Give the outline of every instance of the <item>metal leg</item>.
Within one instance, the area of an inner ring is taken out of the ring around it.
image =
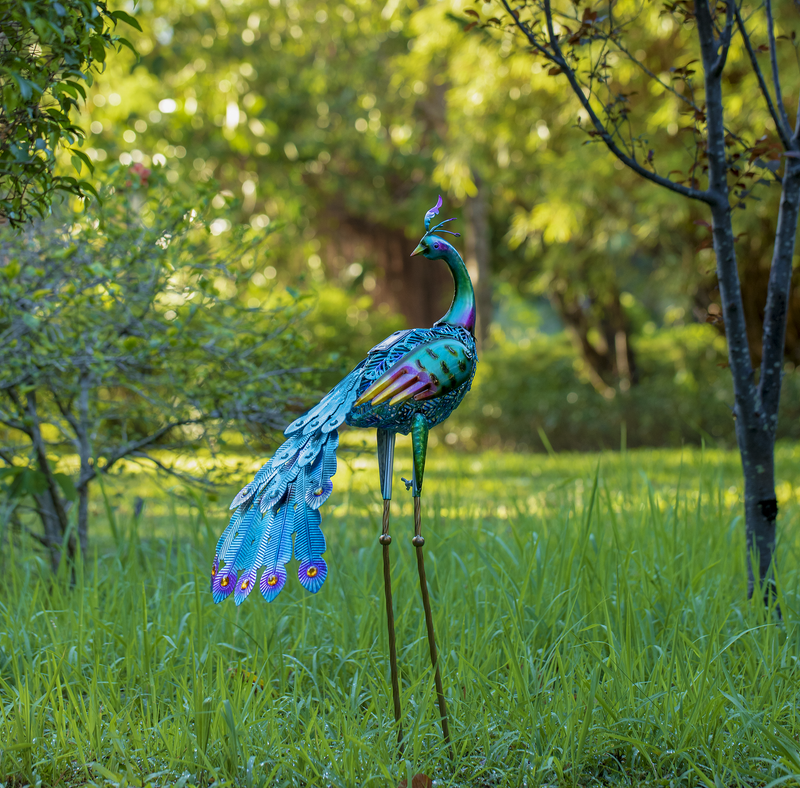
[[[390,510],[392,486],[392,475],[395,441],[395,433],[378,429],[378,454],[382,493],[384,500],[382,530],[379,541],[382,546],[385,599],[387,619],[389,652],[394,716],[397,728],[398,751],[402,757],[404,749],[399,686],[399,675],[397,663],[395,626],[393,609],[389,547],[392,539],[389,533]]]
[[[451,760],[454,758],[450,735],[447,710],[438,658],[433,621],[423,555],[424,538],[421,534],[421,513],[420,494],[422,485],[427,444],[428,428],[423,415],[417,414],[412,426],[412,441],[414,465],[413,481],[414,533],[412,540],[416,553],[420,587],[424,610],[431,662],[433,670],[443,737],[448,749]]]

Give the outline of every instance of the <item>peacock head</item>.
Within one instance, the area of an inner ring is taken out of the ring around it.
[[[433,227],[430,226],[433,217],[437,215],[442,204],[442,199],[440,195],[437,204],[426,213],[424,220],[426,233],[410,256],[422,254],[427,258],[432,260],[444,258],[452,247],[446,240],[435,235],[435,231],[439,230],[443,225],[453,220],[452,218],[444,221]],[[441,233],[447,233],[457,237],[461,234],[447,230],[440,230]]]

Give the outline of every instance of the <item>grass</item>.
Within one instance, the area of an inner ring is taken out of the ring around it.
[[[0,779],[6,785],[82,785],[389,786],[422,771],[444,786],[787,786],[800,784],[800,626],[800,541],[795,527],[799,505],[800,446],[782,445],[778,452],[781,538],[779,588],[783,622],[746,599],[740,480],[736,455],[712,451],[644,451],[598,455],[456,455],[441,444],[431,451],[422,506],[427,564],[455,750],[451,764],[441,740],[411,544],[411,498],[398,486],[393,514],[393,575],[407,747],[404,761],[395,752],[380,562],[377,470],[369,455],[357,455],[341,465],[323,523],[328,539],[329,578],[319,595],[308,595],[293,581],[271,606],[254,594],[243,606],[212,605],[207,577],[216,538],[225,521],[224,504],[185,495],[158,495],[149,476],[119,478],[94,505],[94,549],[71,588],[65,576],[50,579],[41,558],[16,543],[3,552],[0,598]],[[409,476],[408,446],[401,444],[397,474]],[[139,518],[131,512],[136,494],[147,500]]]

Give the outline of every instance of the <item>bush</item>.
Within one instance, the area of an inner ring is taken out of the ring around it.
[[[676,446],[706,442],[721,448],[734,447],[733,393],[724,340],[709,325],[693,324],[641,336],[635,341],[640,382],[628,392],[608,400],[598,393],[581,373],[582,365],[566,335],[540,335],[514,343],[500,335],[491,349],[482,354],[473,390],[453,418],[452,429],[462,442],[483,447],[544,451],[548,441],[556,451],[579,451],[641,446]],[[800,438],[800,375],[788,364],[783,390],[779,438]]]

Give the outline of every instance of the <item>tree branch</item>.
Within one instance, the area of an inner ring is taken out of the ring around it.
[[[189,424],[198,423],[198,420],[183,420],[166,425],[150,435],[136,441],[131,441],[109,457],[106,463],[99,471],[104,474],[108,473],[113,466],[120,460],[155,442],[162,436],[175,427],[181,426]],[[90,468],[88,473],[82,474],[76,487],[79,490],[96,477],[98,473],[98,467],[95,465]]]
[[[133,452],[129,455],[138,459],[146,460],[152,463],[162,471],[183,481],[188,481],[192,483],[208,486],[214,486],[211,482],[204,478],[192,476],[192,475],[175,469],[165,465],[160,461],[154,457],[144,452]]]
[[[553,29],[552,13],[550,0],[545,0],[544,6],[550,46],[553,51],[549,51],[538,42],[535,37],[512,11],[507,0],[501,1],[516,25],[535,49],[560,68],[567,77],[573,92],[579,100],[587,113],[597,133],[611,153],[632,170],[644,178],[661,186],[688,198],[710,203],[712,198],[707,191],[687,187],[648,170],[627,154],[618,146],[606,127],[597,115],[589,100],[584,94],[573,69],[568,64],[559,45]]]
[[[720,52],[718,57],[711,70],[712,75],[716,77],[721,75],[725,65],[731,44],[733,21],[735,16],[734,12],[736,0],[727,0],[726,19],[725,27],[719,38]]]
[[[785,150],[792,150],[794,146],[790,137],[786,132],[781,119],[776,111],[767,85],[748,34],[738,6],[734,1],[733,5],[738,27],[740,31],[755,75],[758,81],[761,92],[765,100],[769,112]],[[798,130],[800,130],[800,111],[798,117]]]
[[[704,71],[707,114],[707,151],[709,171],[709,191],[713,198],[711,203],[713,239],[731,372],[733,377],[737,419],[743,424],[751,424],[756,412],[756,393],[751,362],[734,244],[726,160],[723,98],[720,74],[714,74],[711,69],[717,58],[715,35],[708,0],[695,0],[696,21]]]
[[[787,315],[791,288],[792,266],[800,204],[800,159],[787,158],[782,185],[782,189],[763,325],[761,372],[758,387],[759,401],[769,430],[773,436],[777,426],[782,377]]]
[[[770,56],[770,60],[777,107],[780,114],[783,129],[788,138],[789,135],[790,124],[783,101],[777,60],[776,43],[774,31],[774,22],[772,14],[772,7],[771,0],[765,0],[765,7],[767,18],[767,26],[769,42]]]

